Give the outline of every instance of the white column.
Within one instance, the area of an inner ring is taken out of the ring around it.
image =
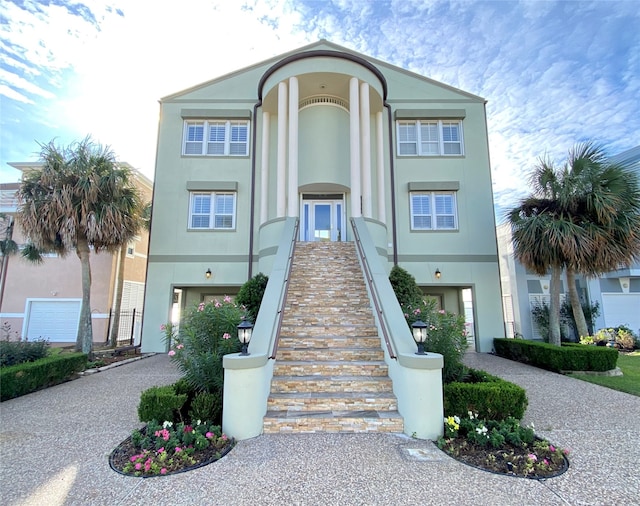
[[[289,78],[289,134],[288,179],[288,195],[287,199],[288,205],[287,217],[297,217],[299,213],[298,182],[298,135],[299,95],[298,81],[296,77]]]
[[[277,194],[276,217],[284,217],[286,209],[286,157],[287,135],[287,86],[286,82],[280,82],[278,89],[278,129],[277,174]]]
[[[371,167],[371,149],[370,126],[369,84],[364,82],[360,84],[360,113],[361,161],[362,193],[362,207],[364,217],[372,218],[372,194]]]
[[[385,178],[384,147],[383,112],[376,112],[376,160],[377,186],[378,204],[378,220],[386,224],[385,191]]]
[[[351,216],[355,218],[361,217],[360,152],[360,130],[359,125],[360,121],[359,114],[359,92],[358,79],[354,77],[350,81],[350,174],[351,196]]]
[[[270,112],[263,112],[262,117],[262,132],[261,167],[261,172],[260,223],[261,224],[265,223],[268,219],[268,195],[269,173],[269,162],[270,122]]]

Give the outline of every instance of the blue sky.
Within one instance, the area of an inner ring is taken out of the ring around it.
[[[259,1],[169,0],[154,2],[151,10],[147,0],[98,0],[70,2],[59,0],[3,0],[0,4],[0,182],[16,181],[20,175],[6,163],[38,160],[39,144],[55,139],[62,145],[89,135],[113,148],[119,157],[153,178],[159,98],[324,38],[335,43],[486,98],[494,194],[498,218],[527,191],[526,176],[541,155],[561,162],[572,145],[586,139],[601,143],[611,155],[640,145],[640,10],[636,1],[493,1],[339,0],[327,1],[263,0]]]

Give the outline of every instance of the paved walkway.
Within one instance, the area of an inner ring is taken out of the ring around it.
[[[468,363],[526,387],[530,404],[523,422],[535,424],[537,433],[560,446],[571,448],[570,468],[564,475],[543,482],[497,475],[470,468],[444,455],[431,443],[396,435],[356,434],[269,435],[239,442],[231,453],[218,462],[190,472],[170,476],[145,479],[123,476],[109,469],[108,454],[138,426],[136,411],[140,392],[153,385],[172,383],[179,376],[164,355],[147,358],[0,404],[0,503],[4,505],[380,505],[631,505],[640,503],[640,398],[488,355],[469,354]]]

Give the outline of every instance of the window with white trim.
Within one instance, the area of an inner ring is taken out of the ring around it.
[[[409,121],[401,120],[397,122],[398,156],[454,156],[463,154],[462,121],[428,120],[413,120]]]
[[[183,155],[206,156],[247,156],[249,152],[249,122],[242,120],[238,121],[226,120],[186,120],[184,124]]]
[[[191,192],[190,199],[189,224],[189,229],[235,229],[236,196],[236,192]]]
[[[456,230],[458,226],[457,221],[456,198],[455,192],[410,192],[411,224],[411,230]]]

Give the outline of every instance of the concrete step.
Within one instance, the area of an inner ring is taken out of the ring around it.
[[[381,348],[381,339],[377,336],[337,336],[323,335],[321,336],[280,336],[278,344],[278,348],[298,349],[311,348]]]
[[[295,349],[278,347],[276,359],[282,361],[315,361],[319,362],[330,361],[384,361],[384,353],[380,347],[374,348],[313,348]]]
[[[328,314],[324,315],[318,314],[301,314],[298,312],[293,313],[285,311],[283,319],[283,325],[291,326],[296,325],[308,326],[349,325],[374,325],[375,321],[372,315],[347,313],[343,314]]]
[[[299,433],[334,432],[356,433],[369,432],[402,433],[404,429],[402,418],[397,411],[391,412],[335,412],[331,411],[321,412],[302,412],[290,411],[284,412],[268,411],[264,419],[264,432],[269,434],[280,433]]]
[[[372,376],[368,377],[362,376],[275,376],[272,378],[271,389],[271,393],[290,393],[313,392],[323,392],[327,393],[334,392],[357,392],[361,393],[366,392],[392,392],[392,383],[389,377],[385,376]]]
[[[388,365],[383,361],[328,361],[324,362],[302,361],[276,361],[274,368],[274,376],[342,376],[388,376]]]
[[[367,393],[353,392],[336,393],[302,392],[298,393],[273,393],[269,396],[267,408],[268,411],[310,411],[314,412],[323,411],[346,411],[350,412],[357,411],[392,411],[397,410],[397,401],[393,393],[381,392],[371,392]]]
[[[283,324],[280,332],[280,336],[298,336],[302,337],[311,336],[352,336],[365,337],[378,335],[377,327],[373,325],[352,324],[338,325],[301,325]]]

